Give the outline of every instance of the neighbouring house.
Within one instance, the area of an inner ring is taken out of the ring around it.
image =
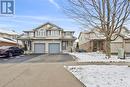
[[[16,40],[18,35],[16,32],[9,30],[8,30],[1,28],[0,31],[0,46],[19,46],[17,45],[21,46],[22,45],[21,41],[18,41]]]
[[[104,35],[100,32],[99,33],[98,29],[91,29],[93,30],[81,32],[78,38],[79,40],[79,45],[80,49],[83,49],[89,52],[95,52],[97,51],[106,52],[106,48],[105,43],[106,42],[105,39]],[[123,28],[118,38],[115,39],[117,40],[111,41],[111,53],[117,53],[119,49],[120,48],[124,48],[126,53],[130,53],[130,31],[124,27]]]
[[[79,40],[78,39],[74,41],[72,49],[73,52],[76,52],[77,48],[77,46],[79,43],[78,44]]]
[[[74,42],[76,38],[72,35],[74,35],[74,31],[64,31],[63,29],[56,25],[51,23],[46,23],[30,31],[24,31],[24,34],[19,38],[17,39],[22,40],[22,43],[23,41],[25,47],[27,47],[27,50],[31,52],[32,53],[55,53],[53,54],[57,53],[60,53],[64,51],[70,51],[72,47],[73,43]]]

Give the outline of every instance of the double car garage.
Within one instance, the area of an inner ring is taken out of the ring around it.
[[[55,54],[60,53],[60,43],[47,43],[49,44],[41,43],[34,43],[34,53],[40,54],[45,53]]]

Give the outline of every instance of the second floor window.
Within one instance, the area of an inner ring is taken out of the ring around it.
[[[41,32],[42,36],[46,36],[46,30],[42,30]]]
[[[51,30],[48,30],[48,36],[51,36]]]
[[[52,30],[46,30],[48,31],[44,30],[41,29],[41,30],[35,32],[35,36],[38,37],[51,36],[60,36],[61,32],[62,31]]]
[[[35,36],[38,37],[42,37],[46,36],[46,31],[41,29],[41,30],[35,32]]]

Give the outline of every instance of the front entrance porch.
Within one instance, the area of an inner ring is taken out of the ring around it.
[[[63,41],[62,42],[62,50],[65,51],[70,51],[72,46],[73,46],[73,41],[69,40],[65,40]]]
[[[105,52],[105,40],[100,40],[94,39],[96,40],[93,40],[90,42],[91,46],[90,44],[91,48],[91,51],[94,52],[98,51],[103,52]]]

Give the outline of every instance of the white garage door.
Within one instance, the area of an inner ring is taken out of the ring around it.
[[[111,53],[118,53],[118,51],[121,47],[122,49],[122,43],[121,42],[115,43],[113,43],[115,42],[111,43]]]
[[[43,43],[35,43],[34,46],[34,52],[37,53],[45,53],[45,44]]]
[[[49,53],[56,54],[56,53],[60,53],[60,43],[49,43]]]

